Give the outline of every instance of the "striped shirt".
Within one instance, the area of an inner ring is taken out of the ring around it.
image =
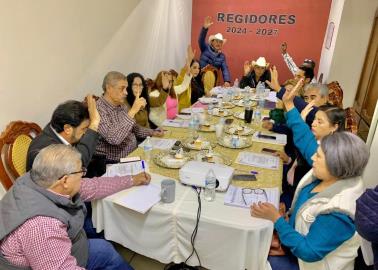
[[[112,161],[118,161],[122,158],[128,155],[137,148],[137,141],[136,137],[144,139],[148,136],[152,136],[153,131],[154,130],[142,127],[136,123],[135,119],[131,118],[128,114],[128,110],[126,105],[115,106],[106,101],[102,95],[97,102],[97,108],[101,118],[100,123],[98,128],[98,132],[101,136],[96,149],[96,154],[105,155],[107,160]]]
[[[12,264],[19,267],[30,267],[35,270],[48,270],[61,269],[70,270],[85,269],[78,266],[75,258],[71,254],[71,250],[72,244],[67,232],[67,226],[57,219],[45,216],[37,216],[28,220],[7,236],[0,244],[0,251],[7,260]],[[109,195],[132,186],[133,182],[129,175],[124,177],[106,177],[87,179],[82,179],[80,193],[82,200],[87,201],[104,198]]]
[[[284,53],[286,54],[282,54],[284,61],[291,72],[294,76],[295,76],[299,69],[298,67],[292,58],[288,53]],[[317,80],[315,76],[314,76],[311,81],[311,83],[317,83]]]

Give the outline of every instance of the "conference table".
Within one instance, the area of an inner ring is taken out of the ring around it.
[[[183,185],[176,181],[176,198],[173,203],[167,204],[160,202],[155,205],[146,213],[142,214],[114,203],[118,199],[125,196],[138,186],[122,191],[92,203],[93,211],[92,215],[93,223],[98,232],[104,230],[106,239],[116,242],[138,253],[165,263],[173,262],[178,263],[185,261],[192,251],[191,236],[196,223],[198,204],[196,191],[191,187]],[[272,222],[250,216],[250,209],[228,206],[224,204],[225,193],[217,192],[215,200],[211,202],[204,200],[201,193],[201,214],[195,243],[195,247],[204,268],[218,270],[258,270],[271,269],[267,260],[273,229]],[[232,181],[232,185],[253,188],[265,188],[276,187],[281,188],[282,174],[282,162],[277,170],[266,169],[248,166],[235,163],[235,159],[240,150],[232,149],[217,145],[213,150],[233,160],[231,166],[240,171],[257,171],[257,181]],[[152,178],[151,183],[159,184],[164,179],[179,179],[177,169],[163,168],[150,161],[149,168]],[[188,137],[188,130],[184,128],[164,127],[167,131],[163,137],[181,139]],[[267,147],[277,150],[282,150],[284,146],[257,142],[253,142],[251,146],[243,151],[261,152],[262,148]],[[216,141],[215,132],[201,132],[200,136],[211,141]],[[200,264],[195,254],[186,263],[194,266]],[[143,150],[139,147],[129,155],[143,157]],[[255,123],[250,125],[256,130],[261,130],[261,126]],[[211,122],[216,123],[220,118],[208,116]],[[243,110],[243,108],[235,107],[234,112]],[[236,123],[240,121],[232,117]],[[262,113],[268,114],[268,110]]]

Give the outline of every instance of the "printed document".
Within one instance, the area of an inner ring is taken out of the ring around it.
[[[239,207],[248,208],[254,203],[263,202],[267,202],[272,203],[279,210],[279,198],[280,196],[278,187],[274,188],[246,188],[238,187],[230,185],[224,198],[224,204],[227,205]]]
[[[251,152],[240,152],[237,157],[236,161],[234,162],[245,165],[269,169],[278,169],[279,167],[280,161],[279,157],[263,154]]]
[[[160,186],[156,184],[150,183],[149,185],[145,185],[134,187],[125,195],[121,197],[114,200],[113,202],[122,206],[133,210],[139,212],[143,214],[147,212],[150,208],[161,200],[161,195],[160,197],[161,190]]]
[[[106,173],[102,176],[112,177],[114,176],[118,176],[135,175],[144,172],[149,172],[149,170],[147,162],[143,161],[136,161],[134,162],[123,163],[111,164],[107,165]],[[145,167],[144,169],[143,167],[143,162]]]
[[[151,146],[152,144],[153,149],[168,150],[172,148],[176,141],[176,139],[166,139],[151,137],[150,140]],[[139,144],[139,147],[142,147],[143,149],[146,140]]]

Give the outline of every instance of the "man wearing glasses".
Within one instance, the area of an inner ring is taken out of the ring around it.
[[[129,110],[125,104],[125,100],[128,93],[126,90],[128,83],[124,74],[116,71],[110,71],[104,78],[102,86],[104,93],[97,101],[97,106],[101,119],[99,126],[98,131],[101,136],[96,149],[96,154],[106,156],[106,163],[115,163],[119,162],[121,158],[125,157],[137,148],[137,139],[143,139],[149,136],[163,136],[164,132],[159,129],[154,130],[142,127],[135,122],[135,115],[140,109],[146,105],[146,100],[141,97],[137,97]]]
[[[133,176],[91,178],[93,179],[81,179],[86,170],[82,168],[81,155],[75,148],[62,144],[54,144],[43,149],[36,157],[30,172],[20,177],[6,194],[0,202],[0,269],[35,269],[39,270],[50,269],[120,269],[129,270],[133,268],[126,263],[110,243],[103,239],[88,239],[83,229],[83,225],[86,212],[84,201],[88,201],[102,198],[132,186],[147,184],[150,182],[150,175],[143,173]]]

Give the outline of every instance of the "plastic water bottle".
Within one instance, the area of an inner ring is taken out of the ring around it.
[[[188,125],[190,133],[191,138],[193,138],[195,131],[195,123],[193,115],[192,115],[189,122],[189,127]]]
[[[200,117],[198,113],[194,113],[193,120],[194,118],[194,127],[197,131],[199,129],[200,123]]]
[[[256,87],[256,94],[258,99],[263,98],[265,89],[265,84],[263,82],[259,82]]]
[[[214,107],[214,105],[211,101],[208,105],[208,114],[212,114],[213,109]]]
[[[144,149],[144,154],[145,158],[144,158],[147,163],[149,163],[151,159],[151,153],[153,148],[150,140],[151,140],[150,136],[148,136],[145,141],[143,149]]]
[[[261,121],[261,109],[258,105],[256,109],[255,108],[254,116],[254,120],[257,125],[260,125]]]
[[[198,117],[196,120],[196,118],[195,114],[192,114],[191,118],[189,122],[189,126],[190,134],[189,134],[191,139],[196,139],[197,137],[197,130],[199,125],[199,121]],[[198,119],[198,122],[197,124],[197,120]]]
[[[238,78],[236,78],[233,85],[236,89],[237,88],[239,87],[239,82]]]
[[[216,177],[212,169],[210,169],[207,174],[206,176],[205,183],[204,197],[206,201],[215,201]]]

